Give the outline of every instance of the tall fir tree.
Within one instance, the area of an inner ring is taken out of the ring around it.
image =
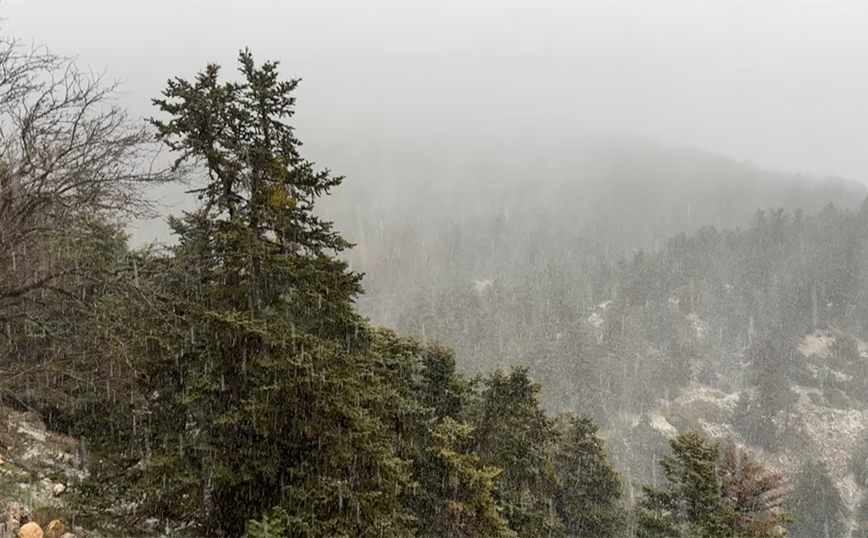
[[[692,536],[708,538],[725,535],[726,526],[721,515],[721,497],[720,474],[718,465],[719,451],[717,445],[708,445],[699,434],[688,432],[672,439],[670,443],[673,454],[662,459],[659,464],[664,470],[666,482],[662,488],[648,485],[644,486],[644,498],[639,502],[637,520],[637,535],[643,538],[683,537]]]
[[[408,518],[401,509],[400,494],[409,482],[409,470],[391,445],[391,418],[400,402],[389,368],[372,349],[373,336],[352,307],[362,278],[335,255],[351,245],[314,213],[314,203],[343,180],[301,158],[294,130],[287,122],[294,114],[296,80],[280,80],[276,62],[257,65],[248,50],[239,55],[239,82],[221,82],[219,66],[210,65],[192,81],[173,79],[155,104],[169,119],[152,121],[161,140],[179,156],[174,166],[201,172],[200,208],[171,223],[178,237],[171,294],[182,325],[151,362],[150,371],[155,387],[153,444],[158,451],[144,478],[146,488],[166,494],[164,506],[175,517],[195,520],[207,535],[240,535],[249,521],[278,506],[291,536],[402,536],[408,534]],[[179,478],[166,486],[165,475]]]

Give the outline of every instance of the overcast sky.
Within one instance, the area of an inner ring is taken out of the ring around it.
[[[59,53],[79,55],[81,62],[123,80],[127,105],[135,114],[150,115],[149,98],[156,96],[169,76],[191,76],[211,60],[233,69],[237,50],[248,45],[259,59],[281,59],[285,75],[302,77],[297,125],[308,146],[350,136],[420,140],[455,133],[496,137],[526,131],[553,136],[576,128],[626,131],[674,144],[696,146],[777,169],[833,174],[868,180],[868,0],[576,0],[568,2],[432,1],[122,0],[1,0],[4,32],[48,45]]]

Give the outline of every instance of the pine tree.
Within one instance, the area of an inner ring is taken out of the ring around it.
[[[334,255],[351,245],[313,212],[315,201],[342,181],[327,170],[318,172],[299,153],[300,144],[287,120],[294,114],[296,80],[280,81],[277,62],[257,65],[247,50],[239,55],[240,82],[220,82],[218,65],[210,65],[192,81],[173,79],[156,105],[170,120],[152,120],[161,140],[180,155],[174,166],[202,170],[199,209],[171,222],[179,241],[173,252],[173,275],[168,284],[175,310],[182,313],[181,326],[149,364],[157,399],[152,403],[155,455],[144,478],[144,488],[156,493],[167,516],[194,519],[207,535],[242,534],[247,521],[280,506],[292,536],[398,536],[408,534],[408,519],[401,507],[400,494],[409,483],[409,470],[390,443],[396,406],[402,405],[390,368],[374,350],[375,337],[354,310],[353,299],[360,291],[360,278]]]
[[[708,445],[697,433],[687,432],[673,438],[670,442],[673,454],[664,458],[659,462],[665,473],[666,484],[663,488],[647,485],[643,487],[644,497],[639,504],[637,521],[638,525],[637,535],[644,538],[693,536],[706,537],[725,536],[726,524],[722,515],[722,511],[718,445]]]
[[[421,519],[420,536],[436,538],[444,537],[455,538],[492,538],[507,537],[512,535],[501,515],[495,492],[498,477],[502,472],[498,468],[481,464],[479,456],[471,450],[473,429],[470,424],[457,422],[449,416],[440,421],[432,432],[432,441],[428,449],[428,477],[439,475],[438,482],[425,481],[426,493],[433,497],[432,510]]]
[[[499,370],[482,380],[483,386],[474,415],[476,451],[484,465],[497,467],[503,470],[498,496],[503,506],[503,514],[511,529],[521,537],[545,536],[560,532],[560,523],[551,510],[556,479],[548,459],[556,440],[556,433],[553,422],[541,409],[538,401],[539,385],[530,379],[526,368],[516,368],[506,374]]]
[[[435,418],[440,419],[447,417],[458,417],[465,412],[469,395],[469,387],[467,381],[456,372],[456,361],[454,353],[450,349],[438,344],[429,344],[420,351],[420,362],[421,370],[420,381],[415,392],[415,397],[421,405],[431,409]]]
[[[607,457],[602,440],[597,435],[597,426],[591,418],[570,415],[560,417],[560,436],[553,460],[554,467],[559,479],[554,505],[555,511],[563,524],[565,537],[586,538],[604,538],[620,536],[624,527],[623,508],[620,501],[622,490],[620,477]]]
[[[495,467],[483,467],[473,449],[473,426],[467,423],[468,382],[455,371],[455,357],[451,350],[436,344],[424,344],[418,340],[399,336],[389,329],[379,329],[374,348],[381,360],[399,365],[393,372],[392,377],[401,381],[395,384],[406,392],[402,397],[413,403],[395,410],[393,425],[395,430],[394,443],[400,456],[411,463],[413,486],[403,494],[404,509],[414,516],[416,536],[498,536],[507,529],[500,516],[495,494],[496,479],[501,471]]]

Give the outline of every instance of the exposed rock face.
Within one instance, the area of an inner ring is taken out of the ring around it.
[[[22,538],[40,537],[51,538],[74,538],[82,533],[72,534],[62,521],[41,519],[34,510],[38,508],[64,511],[66,493],[85,477],[79,441],[71,437],[50,431],[36,414],[20,412],[0,405],[0,453],[2,457],[0,465],[0,535],[4,538],[17,535]],[[45,524],[44,530],[39,524]]]

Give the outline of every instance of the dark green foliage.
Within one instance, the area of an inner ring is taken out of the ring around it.
[[[258,520],[250,520],[245,538],[278,538],[287,535],[289,529],[287,525],[289,519],[287,514],[281,507],[277,507],[262,515]]]
[[[500,512],[500,507],[495,494],[496,481],[502,470],[495,467],[481,465],[480,459],[472,449],[473,427],[466,423],[459,423],[447,416],[431,432],[431,442],[421,459],[427,461],[427,468],[421,473],[423,494],[429,497],[430,509],[420,514],[420,536],[433,538],[446,537],[505,537],[511,535]],[[440,477],[436,482],[429,479],[435,476]]]
[[[220,83],[218,67],[210,66],[192,82],[173,80],[158,105],[171,119],[155,122],[160,138],[181,155],[175,166],[196,165],[205,171],[204,185],[197,190],[202,204],[197,210],[172,221],[179,243],[166,252],[123,255],[116,273],[125,284],[101,296],[105,316],[92,326],[127,344],[119,358],[128,361],[129,400],[101,418],[111,427],[98,431],[95,411],[109,402],[102,397],[77,421],[98,457],[80,491],[80,511],[93,515],[108,509],[100,483],[111,483],[112,502],[134,503],[135,511],[117,513],[116,526],[129,527],[148,516],[202,535],[373,536],[465,536],[470,537],[547,536],[569,528],[570,535],[614,534],[619,527],[619,483],[590,421],[574,418],[560,430],[538,405],[539,386],[521,369],[470,382],[457,373],[452,351],[370,327],[353,309],[361,278],[334,256],[349,244],[312,213],[314,201],[341,180],[317,171],[297,153],[299,144],[285,120],[292,115],[294,81],[280,83],[274,63],[257,67],[246,51],[240,58],[241,82]]]
[[[417,431],[412,466],[416,485],[407,496],[407,505],[417,517],[418,532],[423,536],[473,536],[542,535],[549,531],[570,536],[612,536],[621,529],[620,482],[607,458],[593,422],[589,418],[566,417],[556,423],[544,415],[537,400],[538,386],[529,379],[525,369],[516,369],[507,374],[500,372],[475,381],[476,392],[457,374],[452,353],[437,345],[425,345],[394,338],[389,345],[393,353],[412,353],[418,357],[418,370],[413,384],[415,397],[428,411],[413,420],[422,419],[425,428],[409,427],[406,432]]]
[[[484,464],[502,469],[503,477],[499,491],[499,499],[503,506],[503,513],[511,529],[521,537],[546,536],[558,529],[559,523],[550,510],[556,478],[549,456],[555,445],[557,436],[552,419],[546,416],[538,402],[539,386],[528,377],[527,368],[515,368],[507,374],[499,370],[481,380],[481,389],[474,413],[476,451]]]
[[[553,509],[563,524],[563,536],[573,538],[608,538],[621,536],[624,529],[624,508],[621,503],[622,486],[620,478],[608,459],[602,442],[597,436],[597,426],[590,417],[561,416],[558,424],[560,436],[553,461],[558,480]]]
[[[434,418],[457,417],[463,413],[468,402],[469,394],[469,386],[466,380],[456,373],[456,363],[454,353],[449,349],[437,344],[432,344],[424,347],[420,354],[421,379],[416,390],[416,399],[423,406],[432,410]]]
[[[0,383],[0,393],[7,404],[16,401],[45,415],[50,426],[73,434],[77,414],[92,404],[105,403],[102,395],[95,397],[92,387],[117,372],[119,382],[126,381],[124,360],[115,354],[117,343],[104,329],[117,315],[114,292],[123,284],[116,274],[125,268],[124,259],[127,255],[126,237],[119,226],[98,218],[81,218],[69,223],[66,229],[57,232],[44,248],[51,248],[57,264],[64,266],[78,266],[78,272],[64,275],[62,284],[46,285],[49,289],[35,289],[33,297],[22,299],[20,305],[5,305],[4,334],[0,338],[0,364],[10,372],[17,372],[10,387]]]
[[[660,463],[665,475],[665,485],[662,489],[655,486],[643,486],[644,498],[639,502],[637,522],[638,535],[644,538],[676,536],[714,536],[723,535],[725,524],[721,517],[721,495],[718,463],[719,453],[717,445],[708,445],[697,433],[685,433],[671,440],[671,446],[673,454],[662,459]]]
[[[840,538],[848,535],[848,511],[838,490],[830,477],[825,465],[817,462],[807,462],[793,479],[793,490],[788,505],[795,517],[795,521],[790,528],[792,538]]]
[[[161,139],[181,155],[175,166],[191,161],[203,165],[208,177],[199,192],[202,207],[173,224],[179,239],[163,286],[178,317],[160,336],[147,361],[147,392],[157,395],[147,404],[152,423],[144,440],[153,450],[136,485],[143,509],[173,520],[194,520],[207,535],[243,533],[247,522],[279,506],[292,536],[348,535],[397,536],[408,534],[410,521],[403,511],[399,495],[410,483],[410,471],[392,444],[393,418],[404,402],[394,364],[375,352],[370,332],[351,306],[361,278],[332,256],[349,244],[312,213],[314,200],[341,182],[302,159],[292,129],[285,122],[293,113],[295,81],[279,81],[276,63],[257,66],[247,51],[238,59],[242,83],[220,83],[217,66],[210,66],[192,82],[173,80],[157,105],[172,118],[168,122],[154,121]]]
[[[743,537],[763,538],[775,536],[777,525],[788,520],[788,515],[780,510],[782,498],[780,477],[768,473],[739,451],[728,451],[721,462],[718,446],[706,443],[698,434],[687,432],[671,440],[672,455],[662,459],[660,463],[665,475],[665,484],[661,487],[650,485],[643,486],[644,494],[637,507],[637,536],[644,538]]]
[[[374,343],[375,351],[383,360],[401,366],[391,374],[410,403],[395,409],[393,425],[396,431],[393,441],[399,455],[410,463],[413,485],[402,493],[404,507],[415,519],[415,533],[419,536],[483,536],[497,537],[508,535],[508,530],[501,516],[496,494],[500,469],[483,465],[474,450],[473,425],[468,422],[467,407],[470,396],[469,383],[455,371],[455,358],[451,351],[435,344],[426,345],[416,340],[399,337],[390,330],[379,330]]]

